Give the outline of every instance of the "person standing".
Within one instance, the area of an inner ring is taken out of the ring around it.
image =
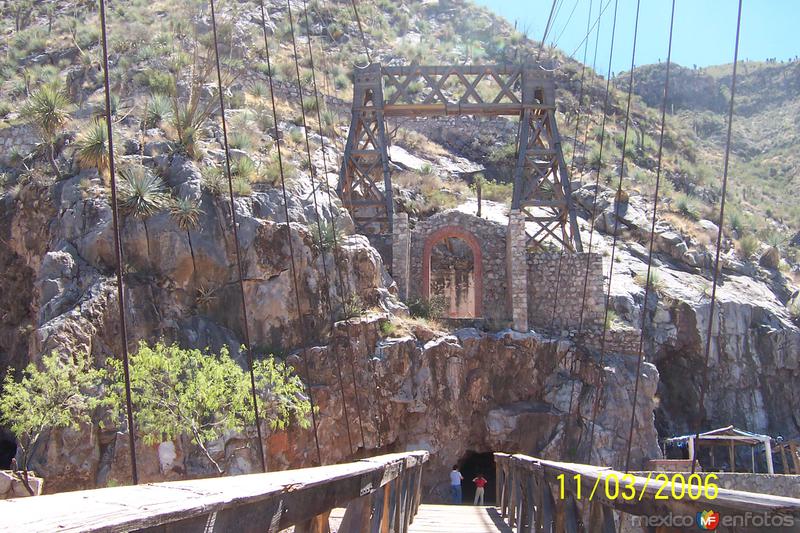
[[[488,482],[480,473],[472,480],[476,486],[475,496],[473,504],[478,505],[484,506],[484,499],[485,487]]]
[[[462,504],[462,491],[461,482],[463,481],[463,477],[459,471],[457,465],[453,465],[452,471],[450,473],[450,482],[452,502],[455,504]]]

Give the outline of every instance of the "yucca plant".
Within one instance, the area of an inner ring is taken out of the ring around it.
[[[236,132],[232,132],[229,137],[229,146],[231,149],[235,149],[247,151],[253,148],[253,141],[251,136],[243,132],[238,131]]]
[[[158,127],[161,122],[171,117],[172,113],[172,105],[169,98],[162,94],[158,93],[153,95],[146,105],[145,118],[145,124],[147,128]]]
[[[106,176],[109,166],[109,156],[107,127],[105,119],[98,119],[80,133],[76,142],[76,152],[75,157],[81,169],[92,168],[96,168],[102,176]]]
[[[169,205],[169,198],[163,180],[145,167],[136,165],[124,168],[120,173],[120,180],[118,190],[119,204],[125,214],[141,220],[144,225],[148,256],[150,256],[150,248],[149,233],[146,220]]]
[[[70,103],[68,98],[57,84],[44,84],[31,94],[21,110],[22,114],[38,131],[43,143],[47,145],[50,164],[57,178],[62,177],[55,160],[55,145],[58,133],[68,121],[70,113]]]
[[[256,164],[250,157],[240,157],[231,164],[231,172],[234,177],[239,178],[247,182],[254,181],[258,176],[258,169]]]
[[[344,233],[341,228],[336,226],[334,221],[329,222],[324,219],[320,219],[319,224],[314,227],[312,233],[313,242],[321,251],[325,252],[335,249],[344,238]]]
[[[197,271],[191,236],[191,231],[199,227],[200,216],[202,215],[202,210],[198,202],[190,198],[178,198],[170,207],[170,213],[177,226],[186,232],[193,268],[193,276],[196,282]]]

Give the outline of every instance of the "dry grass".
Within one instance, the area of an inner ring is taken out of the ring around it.
[[[398,145],[408,150],[424,154],[429,157],[434,156],[451,156],[451,154],[441,146],[431,141],[425,136],[413,131],[403,129],[399,129],[395,137],[394,142]]]

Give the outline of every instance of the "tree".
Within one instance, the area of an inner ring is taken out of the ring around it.
[[[89,357],[84,354],[76,354],[72,360],[65,360],[55,351],[42,358],[41,369],[33,362],[26,367],[19,382],[15,381],[13,368],[8,370],[3,385],[3,393],[0,397],[0,421],[12,431],[17,438],[22,461],[23,481],[28,491],[33,494],[27,480],[29,462],[35,451],[43,434],[50,429],[70,427],[77,430],[81,423],[90,422],[94,409],[108,403],[98,395],[97,391],[105,375],[105,371],[93,368]]]
[[[182,349],[177,344],[167,345],[160,342],[151,347],[142,341],[136,354],[131,356],[130,373],[132,394],[136,409],[134,414],[137,432],[147,444],[152,444],[187,433],[221,475],[224,471],[221,463],[226,457],[215,457],[209,447],[211,442],[222,437],[228,432],[242,432],[251,427],[254,422],[250,381],[249,376],[230,356],[226,347],[216,354],[193,349]],[[304,396],[302,383],[289,366],[270,358],[255,362],[254,369],[260,413],[273,429],[286,427],[293,419],[306,428],[310,405]],[[115,361],[113,375],[117,397],[122,398],[122,371],[120,362]]]
[[[42,142],[48,146],[50,164],[57,178],[62,177],[55,161],[55,146],[58,132],[62,129],[68,120],[70,104],[67,95],[55,84],[45,84],[31,94],[21,111],[22,115],[39,131]]]

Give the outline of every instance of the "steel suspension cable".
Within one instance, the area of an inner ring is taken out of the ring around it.
[[[573,146],[570,170],[570,175],[573,175],[575,170],[575,153],[577,144],[577,140],[584,92],[584,81],[586,69],[585,65],[588,46],[588,41],[584,49],[580,82],[580,86],[576,119],[575,134],[573,138]],[[559,255],[557,271],[557,277],[555,289],[555,294],[551,319],[550,329],[553,330],[554,326],[555,318],[557,307],[561,276],[564,251],[563,246]],[[590,0],[589,9],[589,13],[587,21],[587,29],[591,23],[592,9],[592,0]]]
[[[556,47],[561,37],[564,33],[566,29],[571,21],[573,17],[579,2],[579,0],[575,0],[575,2],[569,14],[566,22],[559,33],[556,37],[551,43],[551,47]],[[590,20],[591,18],[591,4],[590,6],[589,12],[590,14]]]
[[[351,0],[352,8],[353,6],[354,15],[356,19],[360,35],[368,62],[370,65],[372,61],[369,49],[359,14],[356,0]]]
[[[241,296],[241,309],[243,321],[243,330],[251,387],[252,402],[259,449],[260,464],[263,472],[267,472],[266,459],[266,453],[261,428],[261,421],[258,407],[251,340],[249,332],[248,316],[243,278],[244,278],[238,232],[238,227],[232,178],[224,99],[223,87],[218,43],[215,4],[214,0],[210,0],[213,38],[221,120],[222,125],[226,170],[228,185],[233,232],[239,284]]]
[[[631,451],[641,373],[641,369],[644,357],[644,344],[648,299],[650,294],[652,261],[654,251],[655,231],[658,203],[658,198],[662,168],[663,147],[665,132],[667,102],[669,95],[669,85],[674,22],[675,8],[675,0],[672,0],[671,9],[666,69],[661,114],[661,120],[657,158],[657,167],[655,187],[653,198],[653,211],[651,226],[644,294],[644,301],[642,309],[641,329],[637,352],[637,359],[636,374],[630,423],[626,447],[625,472],[629,472]]]
[[[357,380],[353,360],[356,354],[351,347],[351,353],[350,368],[355,389],[355,397],[357,401],[359,420],[362,419],[361,405],[357,388]],[[376,429],[379,448],[383,443],[382,428],[384,421],[382,414],[384,409],[380,405],[380,400],[378,396],[378,406],[376,420]],[[370,358],[370,363],[373,381],[373,385],[377,395],[380,390],[377,379],[377,371],[374,358]],[[338,268],[337,272],[340,285],[340,292],[342,299],[342,306],[344,306],[345,284],[338,263],[336,263]],[[335,86],[330,80],[329,72],[323,68],[323,81],[327,84],[329,93],[332,88],[335,96]],[[344,152],[344,143],[342,139],[337,145],[341,148],[337,152],[337,168],[341,168],[342,161],[341,156]],[[333,200],[331,188],[327,186],[327,196],[329,205],[333,205]],[[327,6],[330,21],[334,19],[330,6]],[[354,344],[348,328],[348,339],[352,347]],[[334,144],[336,147],[338,135],[334,134],[333,139]],[[323,60],[327,61],[324,49],[321,50]],[[312,67],[312,80],[316,84],[314,76],[314,71]],[[363,425],[361,425],[362,431],[362,444],[363,442]],[[326,161],[323,157],[323,164],[326,165]],[[326,175],[328,168],[324,167]],[[367,345],[365,334],[365,348]],[[315,90],[315,95],[319,94]],[[308,21],[306,21],[308,28]]]
[[[305,145],[311,180],[313,202],[319,239],[321,244],[324,238],[320,213],[317,198],[317,190],[316,169],[312,162],[309,132],[305,110],[305,103],[299,65],[293,16],[290,1],[287,0],[287,4],[297,85],[300,103],[302,122],[305,134]],[[321,117],[319,99],[317,94],[316,79],[307,13],[307,7],[304,0],[303,5],[308,33],[309,54],[311,65],[314,94],[320,128],[319,133],[322,145],[322,156],[324,168],[324,174],[327,180],[327,165],[325,161],[325,149]],[[331,351],[334,355],[338,380],[343,404],[343,415],[351,454],[354,454],[352,435],[347,410],[347,406],[341,369],[341,362],[338,351],[332,341]],[[334,311],[329,292],[331,287],[324,247],[321,256],[326,289],[324,298],[327,304],[330,320],[330,324],[332,339],[335,331],[335,321]],[[334,263],[336,266],[335,251],[338,247],[335,222],[332,216],[332,235],[334,254]],[[363,425],[361,421],[360,405],[358,405],[359,423],[362,429],[362,447],[364,438]],[[354,381],[354,387],[357,395],[357,387]]]
[[[291,271],[297,312],[297,332],[301,345],[302,359],[306,376],[306,389],[310,404],[315,444],[318,464],[322,465],[321,451],[318,433],[318,426],[312,389],[307,344],[304,339],[305,327],[305,322],[300,304],[299,288],[294,250],[291,235],[291,219],[289,214],[288,199],[280,140],[281,136],[277,132],[279,123],[277,115],[274,88],[273,70],[271,66],[271,58],[268,38],[264,0],[259,0],[262,27],[267,68],[273,119],[276,130],[276,146],[282,196],[286,221],[288,246],[290,254]]]
[[[122,270],[123,266],[123,257],[120,234],[115,163],[111,106],[111,95],[110,91],[107,28],[105,9],[105,0],[100,0],[99,4],[103,61],[105,109],[109,157],[109,168],[111,187],[111,202],[115,252],[118,307],[118,312],[120,320],[120,331],[125,395],[126,413],[129,435],[129,449],[131,465],[131,474],[133,486],[138,484],[138,473],[135,440],[135,429],[133,415],[131,385],[130,379],[127,325],[125,314],[125,302]]]
[[[739,0],[731,84],[731,93],[729,106],[725,153],[724,158],[719,221],[712,284],[712,291],[710,301],[709,318],[705,348],[703,375],[698,403],[698,410],[695,422],[695,440],[699,437],[703,414],[706,391],[708,383],[708,372],[711,343],[711,338],[713,331],[714,313],[719,272],[719,264],[722,240],[728,178],[728,173],[731,143],[735,95],[742,10],[742,0]],[[695,461],[693,456],[691,474],[695,473]]]
[[[585,163],[586,159],[586,152],[588,141],[588,137],[591,126],[591,112],[590,112],[584,133],[583,143],[581,149],[581,158]],[[600,32],[599,25],[596,25],[595,40],[592,65],[592,71],[596,77],[596,64],[599,45],[599,40]],[[604,9],[598,15],[597,23],[602,16]]]
[[[614,225],[610,261],[608,287],[605,302],[603,328],[600,346],[600,357],[599,366],[601,370],[600,379],[601,386],[597,392],[593,411],[589,445],[590,454],[589,458],[591,463],[591,453],[593,448],[596,423],[596,419],[602,394],[602,385],[604,381],[603,366],[605,355],[606,336],[608,327],[611,288],[613,279],[614,262],[618,237],[619,211],[621,202],[626,150],[630,119],[630,113],[634,81],[635,57],[638,32],[640,5],[640,0],[637,0],[630,73],[626,107],[626,112],[620,168],[619,182],[615,199]]]
[[[592,31],[597,27],[598,31],[597,34],[599,37],[599,29],[598,25],[602,15],[610,4],[611,0],[607,0],[605,4],[602,8],[597,18],[591,28],[579,43],[570,55],[571,58],[580,48],[584,43],[590,36]]]
[[[544,44],[548,34],[558,0],[553,0],[551,6],[550,10],[544,31],[543,36],[540,42],[539,49],[537,55],[536,60],[539,61]]]
[[[608,66],[608,71],[609,75],[607,75],[601,127],[598,165],[595,184],[591,214],[589,238],[586,262],[582,292],[582,298],[581,309],[579,317],[578,335],[582,332],[583,327],[588,285],[588,278],[591,260],[591,256],[595,226],[595,221],[597,214],[597,204],[605,141],[605,127],[608,115],[610,88],[611,79],[610,74],[613,57],[618,7],[618,0],[614,0],[614,12]]]
[[[581,108],[584,94],[584,83],[586,68],[586,58],[588,50],[588,40],[584,47],[578,104],[578,111],[576,119],[576,129],[573,141],[573,147],[571,165],[571,174],[574,175],[575,169],[575,156],[581,112]],[[571,415],[574,402],[575,382],[572,378],[570,398],[565,426],[563,442],[565,447],[566,446],[570,428]],[[553,329],[561,277],[564,250],[562,249],[559,259],[556,284],[555,299],[553,310],[553,316],[551,320],[551,332]],[[587,32],[591,23],[592,17],[592,0],[590,0],[589,7],[589,13],[587,19]],[[576,362],[577,358],[573,357],[570,367],[570,376],[574,375]],[[562,456],[565,454],[562,448]]]

